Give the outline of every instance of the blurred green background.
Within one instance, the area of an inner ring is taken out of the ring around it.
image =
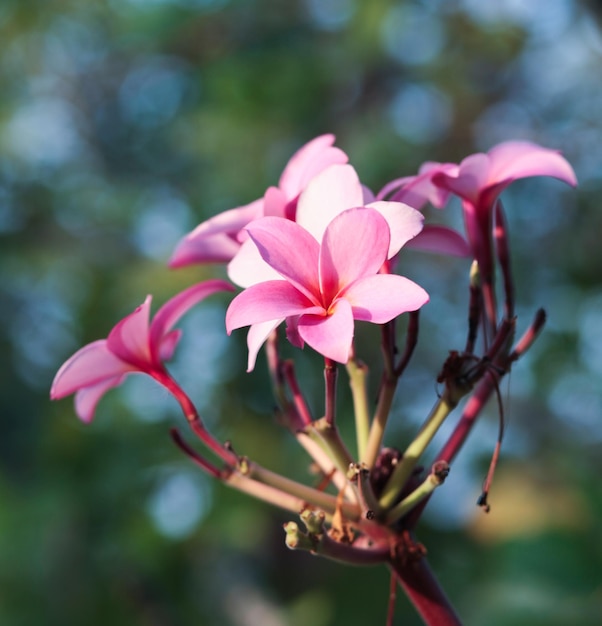
[[[0,5],[0,399],[0,624],[10,626],[190,626],[322,626],[385,624],[389,577],[383,568],[353,569],[286,550],[281,525],[292,517],[207,480],[170,442],[169,426],[183,424],[174,401],[150,382],[136,376],[101,401],[95,422],[87,427],[76,420],[71,399],[50,404],[47,394],[56,369],[80,346],[101,336],[152,292],[156,306],[194,281],[224,273],[221,268],[166,269],[165,262],[179,238],[208,216],[258,198],[277,178],[292,152],[317,134],[333,131],[365,183],[376,190],[391,178],[414,173],[424,160],[456,160],[506,139],[529,139],[563,151],[581,181],[577,193],[551,178],[520,181],[504,193],[515,256],[520,330],[540,305],[549,311],[547,330],[503,386],[508,431],[487,517],[475,504],[496,438],[497,412],[493,406],[483,418],[417,531],[435,570],[467,625],[597,625],[602,614],[602,290],[602,44],[600,3],[565,0],[444,0],[395,2],[391,0],[1,0]],[[245,374],[244,331],[227,338],[222,326],[226,300],[215,296],[184,320],[185,336],[172,368],[216,435],[271,469],[305,478],[307,459],[275,424],[262,357],[254,374]],[[408,251],[402,270],[430,290],[418,353],[402,383],[386,443],[403,447],[437,396],[434,378],[449,349],[461,348],[465,331],[466,263]],[[307,351],[297,356],[305,390],[319,408],[321,377],[317,360]],[[411,606],[399,596],[395,624],[420,624]],[[365,358],[377,357],[376,334],[364,327],[360,348]],[[447,211],[428,215],[460,225],[459,206],[453,203]],[[348,403],[342,379],[340,404]]]

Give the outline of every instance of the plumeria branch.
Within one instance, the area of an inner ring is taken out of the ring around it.
[[[417,173],[388,183],[376,196],[362,185],[346,154],[334,145],[334,136],[325,134],[307,143],[290,159],[276,185],[268,188],[262,197],[207,220],[180,241],[169,263],[173,267],[210,262],[228,263],[228,277],[244,290],[233,299],[226,313],[226,332],[249,326],[247,370],[252,371],[259,351],[265,343],[268,367],[279,418],[318,467],[319,477],[313,486],[288,478],[234,452],[230,443],[221,443],[207,430],[192,400],[168,372],[164,363],[172,357],[182,333],[173,326],[193,306],[216,291],[233,291],[229,282],[212,280],[194,285],[165,303],[150,322],[151,296],[113,328],[107,337],[82,347],[59,369],[50,393],[53,400],[74,393],[77,414],[85,422],[91,421],[100,398],[132,373],[146,373],[176,398],[191,429],[211,454],[206,460],[172,428],[172,440],[204,472],[225,484],[258,499],[300,515],[305,531],[292,521],[285,525],[287,546],[355,565],[386,564],[428,626],[455,626],[461,623],[425,561],[426,550],[411,534],[434,490],[443,484],[453,461],[493,392],[499,393],[501,427],[480,502],[485,506],[505,427],[498,383],[530,347],[546,321],[542,309],[514,347],[515,295],[507,225],[499,195],[514,180],[531,176],[552,176],[573,186],[577,182],[572,168],[559,153],[528,142],[505,142],[484,153],[471,155],[458,164],[426,162]],[[417,346],[420,308],[430,299],[424,288],[394,272],[400,251],[405,245],[426,251],[473,259],[469,281],[468,328],[464,352],[451,351],[437,379],[444,387],[428,418],[404,451],[382,445],[397,386]],[[324,414],[315,420],[291,361],[280,358],[278,327],[285,322],[287,339],[297,348],[312,348],[324,358]],[[369,368],[354,352],[355,321],[380,324],[383,370],[373,418],[367,393]],[[337,411],[338,363],[346,365],[355,414],[355,457],[340,435]],[[427,202],[442,209],[452,194],[461,199],[467,238],[443,225],[425,224],[421,210]],[[460,418],[427,475],[418,464],[444,421],[467,395]],[[399,357],[396,341],[397,318],[408,312],[404,351]],[[504,308],[498,312],[495,272],[501,270]],[[482,349],[480,357],[476,346],[480,329]],[[391,598],[388,625],[393,621]]]

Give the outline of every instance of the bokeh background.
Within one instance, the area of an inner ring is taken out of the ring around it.
[[[157,305],[194,281],[224,273],[219,267],[169,271],[164,264],[178,239],[206,217],[257,198],[276,180],[291,153],[315,135],[332,131],[367,185],[377,189],[391,178],[414,173],[424,160],[456,160],[506,139],[529,139],[563,151],[581,181],[577,192],[552,179],[521,180],[503,194],[511,226],[521,330],[539,305],[549,310],[547,330],[502,388],[508,431],[487,517],[475,504],[497,435],[497,407],[489,408],[418,529],[433,566],[467,625],[597,625],[602,614],[602,452],[602,44],[600,3],[571,0],[407,0],[87,0],[2,0],[0,7],[0,624],[11,626],[176,626],[183,625],[268,626],[384,624],[389,584],[386,570],[349,568],[286,550],[280,525],[292,517],[207,480],[170,442],[169,426],[184,425],[174,401],[150,382],[136,376],[104,398],[93,425],[78,423],[70,399],[50,404],[47,394],[55,371],[80,345],[101,337],[151,292]],[[247,376],[243,331],[228,339],[222,327],[226,300],[217,296],[197,308],[184,321],[185,336],[172,368],[196,402],[214,433],[269,468],[306,478],[307,460],[274,421],[263,361]],[[466,263],[408,251],[402,270],[431,291],[418,352],[402,385],[386,443],[404,447],[437,395],[434,378],[449,349],[461,347],[465,331]],[[303,385],[318,412],[321,394],[319,362],[307,351],[298,356]],[[366,359],[378,356],[377,335],[362,327],[360,347]],[[395,624],[420,624],[411,606],[399,597]],[[459,207],[454,203],[443,212],[430,211],[432,219],[460,225]],[[348,407],[343,381],[340,403]]]

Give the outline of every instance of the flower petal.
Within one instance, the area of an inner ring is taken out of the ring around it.
[[[318,272],[319,244],[307,231],[297,224],[284,218],[266,217],[252,223],[248,228],[249,235],[256,245],[263,259],[267,263],[300,291],[317,304],[319,300],[319,287]]]
[[[238,234],[249,222],[263,216],[263,198],[254,201],[247,205],[223,212],[198,225],[193,231],[180,240],[169,262],[169,266],[174,268],[201,262],[228,262],[236,253],[240,245],[237,240]]]
[[[248,355],[247,372],[253,371],[258,353],[272,331],[283,321],[283,318],[275,320],[251,325],[248,332],[247,337]]]
[[[290,201],[299,194],[307,185],[312,178],[330,165],[339,163],[344,165],[348,160],[347,155],[341,150],[333,145],[335,138],[333,134],[325,134],[312,140],[299,149],[290,159],[279,180],[279,186]]]
[[[223,263],[227,262],[234,257],[240,247],[240,243],[225,233],[220,233],[211,235],[205,235],[197,237],[187,236],[180,240],[175,249],[168,263],[169,267],[174,269],[200,263]]]
[[[377,210],[369,208],[353,208],[345,211],[334,218],[325,231],[320,252],[320,281],[324,304],[327,308],[338,294],[355,281],[364,276],[376,274],[386,259],[389,248],[390,232],[386,221]]]
[[[527,141],[508,141],[493,147],[488,153],[490,164],[488,180],[488,185],[495,185],[502,182],[509,183],[517,179],[534,176],[550,176],[561,180],[572,186],[576,185],[577,181],[574,171],[568,162],[558,151],[549,149]]]
[[[171,330],[184,314],[203,299],[219,291],[234,291],[233,286],[224,280],[212,279],[191,286],[170,299],[159,309],[155,315],[150,327],[150,345],[152,357],[155,362],[160,362],[160,353],[164,336]]]
[[[486,187],[488,180],[490,161],[488,155],[481,153],[476,153],[464,159],[457,170],[451,169],[447,171],[443,170],[437,171],[433,174],[432,179],[435,184],[475,204],[478,202],[479,195],[482,189]]]
[[[124,361],[133,365],[144,372],[151,363],[151,355],[149,337],[149,318],[152,296],[148,295],[143,304],[139,306],[131,313],[114,326],[107,339],[107,348]]]
[[[123,361],[110,351],[107,346],[107,341],[103,339],[87,344],[70,357],[61,367],[55,376],[50,393],[51,399],[59,399],[86,387],[96,385],[102,382],[135,370],[133,366]]]
[[[301,338],[315,350],[324,356],[341,363],[347,363],[353,340],[354,328],[353,316],[350,304],[344,299],[339,299],[331,309],[331,314],[327,316],[311,315],[302,315],[298,321],[298,331]]]
[[[459,257],[467,257],[471,255],[471,249],[468,243],[461,234],[454,230],[445,226],[429,224],[414,238],[406,244],[406,248],[411,248],[424,251]]]
[[[448,173],[452,176],[457,177],[458,165],[450,163],[426,162],[420,167],[418,175],[400,178],[390,182],[378,193],[377,199],[381,200],[391,194],[389,200],[402,202],[420,211],[428,201],[437,208],[442,208],[446,203],[450,192],[439,187],[433,183],[433,176],[439,172]]]
[[[227,271],[229,279],[238,286],[245,288],[258,283],[270,280],[282,280],[281,275],[264,261],[255,243],[250,238],[242,244],[242,245],[237,253],[228,265]]]
[[[176,329],[165,334],[162,338],[160,342],[159,352],[158,357],[161,362],[168,361],[171,359],[179,342],[183,333],[181,329]]]
[[[75,395],[75,411],[78,417],[85,423],[90,423],[93,419],[98,402],[107,391],[121,384],[128,374],[123,375],[110,378],[97,384],[83,388],[77,391]]]
[[[412,281],[404,277],[392,274],[380,274],[361,279],[352,285],[345,293],[344,297],[351,305],[354,319],[378,323],[385,323],[405,312],[417,310],[429,300],[427,292],[421,287]]]
[[[297,315],[305,312],[318,313],[324,309],[315,306],[307,298],[288,282],[283,280],[278,280],[259,283],[248,288],[233,299],[226,313],[226,327],[228,334],[238,328],[278,319],[283,319],[292,315]]]
[[[351,165],[332,165],[312,179],[300,196],[297,208],[296,221],[320,242],[326,228],[335,216],[347,209],[364,206],[363,195],[363,189],[356,172]]]
[[[420,212],[408,205],[400,202],[392,202],[379,201],[371,203],[367,206],[376,210],[384,217],[389,226],[391,238],[387,258],[391,258],[409,241],[418,235],[423,229],[424,216]]]
[[[285,210],[288,200],[284,192],[277,187],[269,187],[265,192],[263,200],[264,204],[262,217],[268,216],[285,217]]]

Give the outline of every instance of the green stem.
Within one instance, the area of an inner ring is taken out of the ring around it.
[[[404,452],[402,457],[396,466],[383,491],[380,501],[382,508],[390,508],[395,502],[413,471],[418,460],[442,424],[445,419],[457,404],[457,400],[449,400],[448,393],[444,393],[437,403],[416,437]]]
[[[299,444],[303,447],[319,468],[323,475],[329,478],[339,491],[345,490],[345,497],[353,502],[357,502],[357,497],[353,490],[347,488],[348,484],[346,475],[339,471],[327,452],[324,442],[312,440],[306,432],[299,430],[296,434],[296,438]]]
[[[359,361],[350,359],[347,364],[347,368],[354,407],[356,433],[357,449],[359,459],[365,459],[370,429],[370,419],[367,392],[367,387],[368,367]]]
[[[386,524],[393,524],[399,520],[415,507],[419,503],[432,494],[433,491],[443,483],[449,472],[449,466],[445,461],[440,461],[434,465],[432,471],[420,485],[406,497],[389,511],[385,519]]]
[[[305,433],[313,440],[321,443],[338,470],[346,476],[350,465],[354,461],[342,440],[336,426],[327,422],[324,418],[315,421],[305,429]]]
[[[397,378],[389,379],[385,378],[382,384],[378,403],[373,422],[372,422],[364,457],[360,457],[360,461],[364,462],[370,470],[373,468],[379,453],[382,443],[387,422],[397,385]]]

